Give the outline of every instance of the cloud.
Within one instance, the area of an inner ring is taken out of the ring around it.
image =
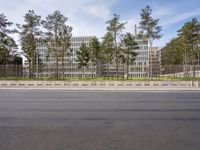
[[[73,19],[75,20],[69,20],[69,24],[73,27],[73,35],[76,36],[96,36],[101,37],[105,33],[105,29],[103,27],[105,26],[104,22],[92,22],[89,20],[87,20],[81,21],[77,19]]]
[[[127,24],[125,26],[125,31],[123,32],[129,32],[133,34],[135,34],[135,24],[137,27],[137,31],[138,33],[138,29],[140,20],[140,16],[139,15],[135,15],[133,16],[128,19],[124,21],[121,22],[127,22]]]
[[[156,7],[154,12],[154,10],[153,9],[153,14],[151,14],[155,17],[163,17],[172,15],[176,13],[176,10],[174,8],[170,7],[166,7],[158,6],[160,7]]]
[[[73,35],[94,35],[101,36],[103,31],[104,31],[105,20],[107,20],[111,15],[111,6],[118,2],[118,0],[29,0],[31,1],[23,0],[10,0],[9,3],[5,0],[1,0],[1,6],[3,6],[0,13],[4,13],[10,21],[21,24],[25,22],[23,17],[28,11],[28,10],[32,9],[34,10],[36,14],[41,15],[43,19],[49,14],[56,10],[60,10],[65,16],[69,18],[69,21],[66,23],[73,26]]]
[[[186,0],[180,0],[176,2],[170,0],[164,4],[164,2],[160,0],[156,1],[146,2],[146,0],[138,3],[134,0],[77,0],[8,0],[1,0],[1,8],[0,13],[4,13],[11,22],[23,24],[24,22],[23,16],[29,9],[33,9],[37,15],[41,15],[43,19],[49,14],[56,10],[60,10],[64,15],[69,18],[67,23],[73,27],[73,32],[72,30],[74,36],[79,35],[96,35],[98,38],[104,35],[106,31],[106,26],[105,21],[111,19],[113,12],[121,15],[120,22],[127,22],[125,32],[129,32],[134,33],[134,28],[135,24],[139,25],[140,19],[140,11],[142,7],[148,3],[153,10],[152,14],[154,18],[160,18],[159,25],[163,26],[163,34],[167,36],[171,32],[177,31],[179,27],[178,24],[182,21],[194,17],[200,16],[200,10],[198,6],[199,2],[198,0],[195,0],[191,2]],[[165,40],[163,36],[164,42]]]
[[[161,24],[163,26],[170,26],[172,25],[180,22],[190,18],[200,16],[200,9],[195,9],[197,10],[189,11],[191,12],[177,13],[175,14],[166,20],[162,21]]]
[[[105,21],[106,20],[110,17],[111,13],[111,9],[110,11],[111,6],[117,2],[117,0],[103,0],[99,1],[95,1],[92,3],[90,3],[86,4],[83,8],[82,6],[82,10],[88,14],[96,17],[101,19]]]

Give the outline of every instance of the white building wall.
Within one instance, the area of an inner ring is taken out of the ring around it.
[[[88,47],[90,40],[96,36],[76,36],[71,38],[71,44],[70,48],[72,49],[72,55],[69,59],[66,55],[65,60],[64,66],[65,70],[65,73],[64,73],[66,77],[79,77],[83,76],[83,72],[82,69],[78,69],[78,66],[76,53],[79,49],[81,45],[84,42]],[[134,51],[138,53],[138,54],[135,61],[132,65],[129,66],[129,76],[134,77],[143,77],[148,75],[149,62],[148,61],[148,42],[144,42],[143,40],[139,39],[135,40],[138,44],[139,49],[135,50]],[[56,67],[55,65],[55,61],[54,59],[48,51],[47,45],[43,44],[39,44],[37,48],[37,51],[40,55],[40,59],[42,60],[43,66],[44,64],[42,76],[47,76],[49,77],[54,76]],[[90,64],[89,65],[85,70],[85,76],[89,77],[94,76],[96,76],[96,67],[95,67]],[[62,63],[60,60],[59,65],[60,63],[60,68],[62,68]],[[50,56],[47,58],[48,54]]]
[[[134,51],[139,55],[137,55],[135,60],[133,64],[131,66],[130,64],[129,71],[129,76],[134,77],[143,77],[148,75],[149,62],[148,59],[148,42],[145,41],[140,39],[136,39],[136,41],[138,45],[137,45],[139,48],[135,50]]]
[[[65,77],[79,77],[83,76],[83,72],[82,69],[78,69],[77,57],[76,53],[79,49],[82,43],[85,43],[88,47],[90,40],[96,36],[75,36],[71,38],[71,44],[70,49],[72,49],[72,55],[70,58],[67,56],[64,57],[64,66],[65,70],[64,73]],[[48,76],[49,77],[54,76],[56,67],[55,63],[55,59],[51,56],[51,54],[48,49],[47,45],[43,43],[41,44],[40,42],[37,47],[37,53],[39,53],[41,61],[42,61],[43,67],[42,75],[44,76]],[[90,63],[89,66],[85,68],[85,76],[88,77],[94,76],[96,75],[95,71],[95,67],[91,67]],[[59,67],[62,72],[62,61],[59,61]],[[62,74],[61,71],[60,74]]]

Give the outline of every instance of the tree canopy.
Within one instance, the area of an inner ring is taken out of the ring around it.
[[[70,39],[72,35],[71,33],[72,31],[72,27],[65,24],[67,23],[68,18],[63,15],[58,9],[51,14],[48,15],[45,20],[42,21],[43,26],[46,30],[46,38],[49,51],[52,57],[55,59],[56,63],[56,77],[58,80],[59,76],[59,61],[62,60],[63,65],[64,63],[64,58],[65,54],[69,54],[70,50],[69,51],[70,43]]]
[[[36,54],[36,52],[37,42],[39,41],[39,37],[41,34],[40,26],[41,24],[41,16],[36,14],[33,10],[30,10],[25,14],[24,19],[24,24],[20,25],[21,24],[17,24],[17,25],[19,29],[20,40],[22,51],[23,49],[24,54],[28,61],[29,65],[29,77],[33,77],[33,73],[36,69],[36,61],[38,58],[38,54]]]
[[[192,19],[192,20],[185,23],[178,32],[178,36],[170,41],[170,42],[166,44],[166,45],[162,50],[162,64],[165,65],[177,65],[182,64],[186,65],[188,64],[192,65],[193,64],[197,64],[199,60],[198,56],[200,52],[200,25],[199,21],[195,18]]]
[[[119,71],[118,67],[119,68],[118,64],[119,66],[119,57],[121,52],[119,51],[122,49],[118,48],[118,46],[117,42],[120,36],[122,30],[126,28],[125,27],[126,22],[122,23],[121,21],[120,23],[120,15],[114,14],[112,19],[107,21],[106,22],[107,26],[108,24],[107,29],[108,31],[112,36],[114,40],[114,50],[113,48],[115,55],[116,71],[116,75],[118,80]]]
[[[141,15],[140,27],[139,27],[141,30],[143,34],[143,38],[148,41],[149,47],[148,51],[149,53],[149,71],[148,75],[151,79],[152,78],[154,73],[153,72],[153,60],[152,51],[153,41],[156,39],[160,39],[161,37],[161,33],[160,35],[161,30],[161,26],[158,25],[159,19],[154,19],[152,16],[152,9],[148,5],[143,9],[141,9],[140,17]]]
[[[13,51],[17,49],[17,45],[15,41],[9,34],[15,33],[17,31],[15,30],[8,29],[14,24],[12,22],[8,21],[8,20],[4,14],[2,14],[4,13],[0,14],[0,64],[6,64],[6,62],[8,58]]]

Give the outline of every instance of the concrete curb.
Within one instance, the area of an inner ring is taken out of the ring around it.
[[[199,81],[0,81],[0,89],[40,89],[65,90],[78,91],[82,90],[89,91],[87,90],[93,91],[97,90],[106,91],[106,90],[111,91],[155,91],[153,90],[160,91],[171,91],[175,90],[184,91],[184,90],[188,91],[200,91]]]
[[[58,90],[73,91],[105,91],[103,92],[110,91],[153,91],[151,92],[156,91],[200,91],[200,89],[190,89],[186,88],[182,89],[72,89],[56,88],[41,88],[43,89],[37,88],[0,88],[0,90]]]

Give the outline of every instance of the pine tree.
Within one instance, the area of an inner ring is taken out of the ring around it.
[[[61,29],[60,27],[59,34],[59,40],[61,43],[60,42],[62,49],[61,57],[62,61],[62,75],[64,79],[65,66],[64,68],[65,61],[67,63],[69,63],[70,57],[72,54],[72,50],[69,48],[71,44],[70,41],[72,35],[71,31],[72,33],[72,27],[64,25],[64,27],[63,25]]]
[[[82,69],[83,73],[82,77],[85,77],[85,67],[89,66],[88,65],[89,59],[90,61],[89,50],[85,43],[82,43],[79,49],[76,53],[77,53],[77,57],[78,67],[80,69]]]
[[[18,27],[20,31],[19,31],[21,47],[24,53],[24,54],[28,61],[29,65],[29,77],[31,78],[33,77],[33,73],[35,69],[34,70],[34,66],[37,67],[36,61],[38,56],[38,54],[36,51],[37,45],[37,41],[38,43],[40,39],[39,37],[42,33],[40,29],[41,21],[41,16],[36,14],[35,13],[33,10],[29,10],[28,13],[26,13],[24,17],[24,21],[25,23],[21,25],[19,24],[17,24]]]
[[[119,72],[119,60],[120,48],[119,50],[117,42],[121,32],[125,27],[125,24],[127,23],[121,23],[119,22],[120,18],[120,16],[115,14],[114,15],[112,19],[107,21],[106,24],[108,24],[107,29],[112,35],[114,39],[114,47],[115,55],[116,71],[116,75],[118,80]]]
[[[131,33],[126,33],[124,36],[123,40],[122,41],[123,56],[124,56],[127,68],[126,70],[127,72],[127,81],[129,77],[129,65],[134,62],[137,55],[137,54],[134,50],[138,49],[137,42],[136,44],[135,38],[132,34],[131,36]]]
[[[96,71],[98,75],[99,73],[99,68],[98,70],[100,63],[99,65],[101,58],[101,48],[100,43],[96,37],[95,37],[90,41],[89,46],[89,48],[90,60],[92,64],[92,78],[93,76],[93,67],[95,66],[97,70],[98,71]]]
[[[8,29],[13,23],[8,21],[8,20],[4,14],[0,14],[0,64],[6,64],[7,62],[7,60],[10,55],[10,53],[12,53],[16,48],[17,50],[17,46],[15,41],[14,40],[9,34],[15,33],[16,31],[17,30],[12,30]]]
[[[161,26],[158,26],[159,19],[156,19],[152,18],[152,10],[148,5],[143,9],[142,9],[140,14],[141,18],[140,25],[139,29],[140,27],[143,33],[144,37],[144,38],[148,40],[149,48],[148,47],[149,59],[149,63],[150,61],[149,66],[150,64],[149,71],[149,78],[152,78],[153,76],[153,60],[152,51],[153,41],[156,39],[160,39],[161,37],[161,33],[160,35],[161,30]]]
[[[115,50],[114,39],[111,32],[108,32],[104,35],[103,40],[101,45],[102,53],[102,57],[103,61],[107,64],[107,75],[108,79],[110,75],[110,64],[112,64],[114,57],[115,53],[114,48]]]
[[[70,42],[72,27],[64,25],[67,22],[68,18],[63,15],[60,11],[56,10],[51,14],[48,15],[45,20],[42,21],[44,28],[48,31],[46,32],[48,44],[48,48],[50,52],[52,57],[55,59],[56,63],[56,77],[58,80],[59,76],[59,62],[61,58],[63,62],[64,60],[64,51],[69,49],[70,44]]]
[[[186,65],[190,64],[193,65],[193,78],[195,75],[195,65],[197,62],[197,56],[199,51],[199,47],[198,47],[200,43],[199,37],[200,31],[198,19],[194,18],[190,21],[185,23],[182,28],[178,31],[183,43],[182,44],[184,51],[184,69],[186,74],[187,72]]]

